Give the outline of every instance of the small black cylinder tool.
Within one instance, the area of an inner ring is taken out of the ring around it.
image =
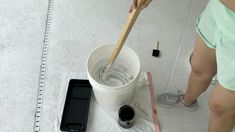
[[[152,56],[157,57],[161,56],[160,55],[160,50],[158,49],[159,47],[159,41],[157,41],[156,49],[153,49]]]

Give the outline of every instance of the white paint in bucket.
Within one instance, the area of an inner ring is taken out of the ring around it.
[[[128,82],[124,84],[122,84],[118,86],[108,86],[97,81],[97,77],[95,73],[98,69],[106,64],[115,46],[116,45],[103,45],[93,50],[89,56],[87,62],[87,70],[88,78],[93,88],[94,94],[96,99],[99,104],[108,109],[110,109],[117,110],[120,106],[124,104],[128,104],[132,97],[136,86],[137,85],[140,72],[140,62],[139,58],[135,52],[130,48],[124,45],[118,57],[113,65],[115,66],[119,69],[121,69],[117,67],[123,67],[126,68],[128,72],[125,74],[131,75],[132,79]]]
[[[99,64],[96,66],[100,68],[97,70],[95,69],[92,73],[93,78],[99,83],[100,83],[107,86],[114,87],[127,84],[128,83],[133,79],[133,77],[129,70],[129,68],[127,68],[124,66],[119,62],[121,64],[116,64],[116,63],[112,65],[112,66],[108,68],[108,70],[106,69],[106,65],[103,65],[106,63],[102,62],[100,66]]]

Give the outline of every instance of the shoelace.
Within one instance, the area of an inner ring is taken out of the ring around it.
[[[168,98],[169,100],[174,101],[176,102],[174,103],[177,103],[181,101],[184,95],[182,91],[176,91],[178,92],[174,95],[169,95]]]

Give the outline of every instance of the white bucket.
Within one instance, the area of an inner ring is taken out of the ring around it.
[[[128,68],[133,76],[133,79],[129,82],[123,85],[118,86],[114,87],[107,86],[99,83],[94,79],[94,73],[93,75],[94,69],[99,69],[98,65],[100,65],[100,62],[107,63],[110,57],[115,46],[116,45],[103,45],[93,50],[89,56],[87,60],[87,65],[86,65],[89,82],[90,82],[93,88],[94,94],[97,101],[100,105],[108,109],[117,110],[121,105],[129,103],[133,95],[135,87],[136,87],[140,73],[140,62],[139,58],[135,52],[130,48],[124,45],[115,62],[116,63],[121,63],[127,68]]]

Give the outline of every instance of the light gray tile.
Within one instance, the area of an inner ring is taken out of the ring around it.
[[[0,109],[0,130],[6,132],[18,131],[19,132],[31,132],[33,128],[34,117],[36,105],[36,94],[38,86],[39,70],[41,54],[42,44],[44,35],[45,23],[47,7],[47,1],[33,1],[23,0],[21,1],[1,1],[0,6],[0,64]]]

